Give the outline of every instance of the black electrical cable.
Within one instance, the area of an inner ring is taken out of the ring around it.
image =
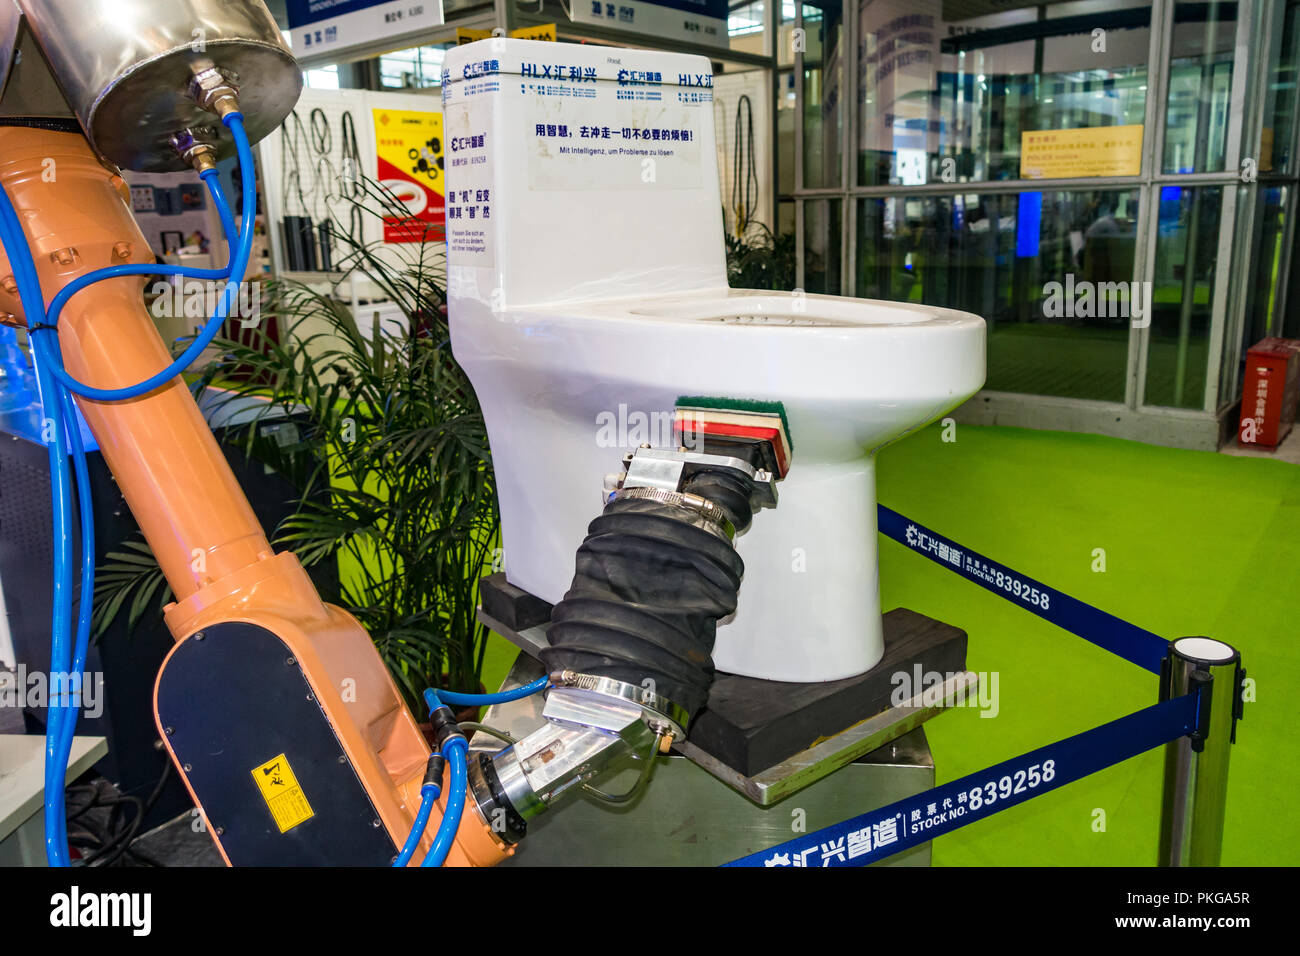
[[[341,160],[344,173],[344,181],[347,186],[342,195],[352,203],[349,212],[348,235],[354,244],[359,245],[363,242],[364,217],[359,201],[364,196],[364,188],[361,182],[361,163],[354,118],[351,112],[345,112],[342,119],[341,138]]]
[[[138,797],[123,795],[112,803],[107,829],[112,836],[108,843],[84,859],[84,865],[88,866],[105,867],[110,866],[123,855],[138,832],[144,817],[143,802]],[[125,826],[120,824],[123,808],[128,806],[134,808],[135,814]]]
[[[303,214],[309,214],[308,197],[314,189],[314,181],[311,190],[304,190],[302,179],[302,164],[299,146],[306,143],[306,135],[300,117],[296,110],[290,113],[281,127],[280,133],[281,155],[281,183],[286,202],[286,215],[288,211],[288,201],[290,197],[296,197]]]
[[[143,805],[138,797],[114,793],[110,798],[101,795],[97,807],[110,810],[107,816],[102,822],[87,816],[77,822],[86,834],[78,833],[76,841],[70,834],[69,841],[90,851],[82,856],[81,865],[103,865],[102,861],[112,855],[116,860],[116,852],[133,835],[131,823],[135,816],[123,824],[121,815],[123,806],[134,806],[137,810]]]
[[[314,107],[309,115],[309,125],[312,148],[317,156],[328,156],[332,151],[332,128],[328,118],[322,109]]]
[[[357,199],[361,198],[363,191],[360,181],[361,173],[360,153],[356,134],[354,117],[350,111],[343,114],[341,125],[341,159],[346,181],[350,184],[350,190],[347,194],[348,198]]]
[[[87,804],[68,814],[69,821],[77,823],[85,831],[69,833],[69,843],[91,851],[82,857],[81,865],[101,867],[111,866],[125,856],[134,858],[148,866],[158,866],[157,862],[132,849],[144,821],[163,794],[172,769],[171,758],[165,757],[162,771],[149,796],[144,799],[128,794],[105,795],[102,782],[69,786],[68,793],[89,792]],[[102,827],[94,820],[86,815],[90,809],[109,809],[109,814]],[[124,811],[129,808],[135,812],[124,821]]]
[[[747,230],[756,209],[758,188],[756,160],[754,143],[753,109],[751,99],[743,94],[739,97],[736,115],[733,149],[732,205],[735,218],[736,238],[742,238]]]
[[[346,109],[342,114],[337,157],[333,152],[336,144],[331,119],[321,107],[311,109],[305,125],[296,109],[287,117],[280,131],[281,159],[281,187],[284,198],[283,221],[286,263],[291,270],[344,271],[342,257],[337,256],[336,239],[346,234],[355,247],[363,244],[365,215],[361,203],[366,194],[355,117]],[[346,224],[336,206],[341,202],[348,202],[348,212]]]
[[[322,185],[326,224],[332,204],[343,197],[343,179],[337,172],[331,158],[333,147],[333,133],[331,123],[322,108],[313,108],[309,116],[309,129],[315,165],[315,182]],[[328,266],[323,266],[324,271],[328,271]]]
[[[72,133],[84,133],[78,120],[71,118],[15,117],[2,117],[0,121],[0,127],[19,127],[39,129],[48,131]]]

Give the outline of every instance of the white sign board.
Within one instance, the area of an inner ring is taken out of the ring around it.
[[[571,0],[571,20],[576,23],[583,23],[665,39],[687,40],[699,44],[726,48],[730,45],[727,25],[728,5],[726,0]]]
[[[295,54],[301,57],[340,54],[354,48],[366,46],[388,37],[437,26],[444,22],[441,0],[287,0],[287,10],[290,27],[290,41]]]

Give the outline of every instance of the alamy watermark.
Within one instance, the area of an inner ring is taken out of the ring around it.
[[[150,307],[151,314],[156,318],[191,318],[205,321],[215,313],[228,285],[225,281],[184,279],[175,281],[157,280],[149,291],[156,297]],[[227,313],[229,319],[238,321],[241,328],[247,329],[258,326],[261,316],[261,282],[239,282]]]
[[[0,707],[11,707],[38,710],[48,708],[52,702],[63,700],[81,708],[84,716],[93,719],[100,717],[104,711],[103,676],[100,672],[82,674],[62,673],[49,674],[42,671],[28,671],[25,664],[19,663],[16,670],[0,670]]]
[[[1043,287],[1042,313],[1048,318],[1128,318],[1134,328],[1145,328],[1151,323],[1152,283],[1148,281],[1130,281],[1095,282],[1088,280],[1076,280],[1074,274],[1066,274],[1064,283],[1056,281],[1047,282]]]
[[[904,671],[895,672],[891,677],[892,691],[890,701],[892,706],[900,707],[919,697],[922,706],[934,706],[945,704],[945,684],[963,674],[927,671],[917,662],[911,672]],[[953,693],[952,700],[944,705],[950,707],[973,707],[979,709],[981,718],[992,718],[997,716],[1000,710],[999,695],[999,672],[979,672],[977,689],[964,684]]]
[[[635,448],[645,445],[662,448],[685,448],[692,451],[702,450],[703,432],[694,427],[695,418],[691,415],[683,416],[681,431],[677,429],[677,414],[672,411],[645,411],[631,408],[625,403],[619,405],[616,410],[604,410],[595,415],[596,445],[602,448]]]
[[[77,885],[72,885],[68,892],[57,892],[50,897],[49,926],[57,928],[116,928],[129,929],[135,937],[151,935],[151,923],[152,897],[150,892],[126,892],[84,891]]]

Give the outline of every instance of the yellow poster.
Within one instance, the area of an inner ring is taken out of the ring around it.
[[[531,27],[523,27],[512,30],[510,35],[514,38],[553,42],[557,42],[557,28],[555,22]]]
[[[1022,131],[1020,176],[1024,179],[1084,178],[1110,176],[1127,176],[1140,174],[1143,125],[1133,125],[1085,128],[1069,130]]]
[[[384,217],[384,241],[392,243],[407,243],[427,241],[443,241],[445,237],[445,188],[442,113],[424,111],[373,109],[376,135],[379,181],[407,210],[407,215]]]
[[[557,42],[557,27],[555,23],[534,26],[517,28],[510,31],[510,37],[515,38]],[[493,30],[458,27],[457,32],[457,44],[462,45],[484,39],[488,39],[495,35]]]

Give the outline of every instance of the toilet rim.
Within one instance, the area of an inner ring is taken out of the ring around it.
[[[877,332],[982,330],[986,324],[980,316],[951,309],[890,301],[751,289],[709,288],[686,292],[676,291],[655,296],[561,302],[539,306],[521,306],[507,309],[504,313],[529,314],[574,320],[610,320],[655,326],[667,323],[689,327],[723,329],[747,327],[771,330],[834,333]]]

